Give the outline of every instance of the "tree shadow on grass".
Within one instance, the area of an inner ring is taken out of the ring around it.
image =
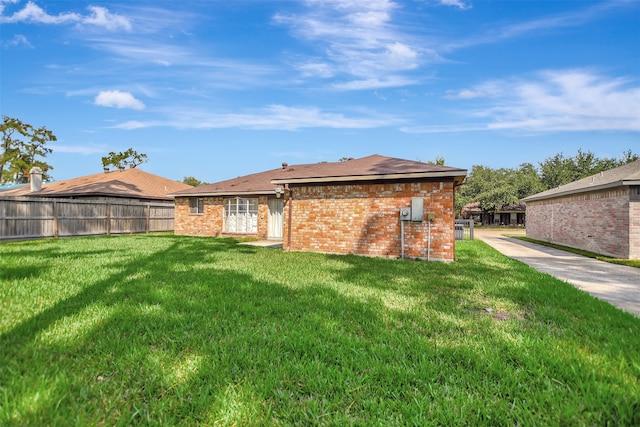
[[[439,286],[429,281],[435,277],[454,282],[460,274],[453,265],[430,265],[355,257],[307,255],[299,277],[311,276],[311,264],[341,264],[327,275],[338,284],[331,288],[323,277],[292,287],[283,280],[257,279],[253,264],[269,260],[274,270],[293,262],[291,254],[256,248],[248,253],[231,241],[165,237],[160,249],[118,264],[117,272],[19,325],[0,337],[3,351],[0,361],[0,423],[43,425],[93,424],[246,425],[275,424],[379,424],[394,421],[405,424],[437,423],[454,424],[463,412],[469,424],[490,420],[499,424],[541,423],[534,413],[558,413],[582,399],[568,388],[547,386],[549,376],[532,357],[517,357],[521,347],[495,329],[488,349],[469,332],[490,324],[475,313],[459,309],[474,279],[452,286],[444,295],[458,301],[450,306],[432,305],[432,311],[440,310],[441,317],[423,318],[424,310],[408,311],[396,317],[373,299],[359,299],[340,291],[341,284],[413,296],[436,291]],[[619,386],[617,394],[603,387],[595,395],[619,399],[625,388]],[[565,360],[549,348],[542,355],[544,361],[558,359],[554,368]],[[581,361],[576,367],[587,373],[590,364]],[[551,392],[540,398],[534,389]],[[509,360],[501,360],[499,353],[508,354]],[[518,388],[518,379],[529,387]],[[499,385],[510,380],[512,388]]]

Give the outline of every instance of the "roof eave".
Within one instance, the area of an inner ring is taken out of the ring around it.
[[[275,194],[275,189],[271,190],[241,191],[222,191],[208,192],[186,193],[174,193],[169,196],[176,198],[189,197],[205,197],[232,196],[255,195],[255,196],[262,195],[266,195]]]
[[[385,180],[399,180],[414,179],[437,178],[454,178],[454,181],[462,182],[466,176],[467,170],[459,170],[459,171],[407,173],[385,174],[363,175],[336,176],[318,177],[286,178],[271,179],[271,184],[298,184],[317,183],[340,182],[368,181]]]
[[[534,195],[522,199],[520,200],[524,202],[544,200],[549,199],[584,193],[593,191],[597,191],[624,186],[631,186],[640,185],[640,180],[622,180],[600,185],[596,185],[572,190],[568,190],[560,191],[550,194],[540,196]]]

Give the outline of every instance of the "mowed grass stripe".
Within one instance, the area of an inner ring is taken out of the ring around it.
[[[450,264],[303,253],[237,245],[236,240],[186,237],[163,234],[49,240],[0,244],[0,425],[433,425],[640,425],[640,320],[561,282],[497,253],[480,241],[457,243],[458,261]]]

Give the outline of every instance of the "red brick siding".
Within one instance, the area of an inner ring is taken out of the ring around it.
[[[431,225],[431,247],[430,260],[454,260],[454,211],[453,182],[422,182],[417,183],[331,185],[291,186],[293,200],[287,200],[284,211],[284,248],[296,251],[313,251],[329,253],[351,253],[364,255],[397,257],[401,255],[401,226],[399,218],[399,208],[411,206],[411,197],[423,197],[425,212],[435,212],[435,219]],[[405,257],[427,258],[429,226],[427,221],[420,222],[405,222]],[[291,239],[289,239],[289,225],[291,230]]]
[[[629,231],[629,259],[640,259],[640,186],[630,188],[629,219],[630,226]]]
[[[623,258],[629,258],[631,254],[630,247],[631,227],[629,214],[633,215],[630,203],[629,186],[620,188],[598,191],[539,201],[528,202],[526,211],[527,219],[527,236],[536,239],[582,249],[605,255]],[[632,209],[637,212],[637,206]]]
[[[203,236],[225,236],[254,237],[266,240],[268,232],[268,198],[265,196],[258,196],[258,232],[249,234],[232,234],[224,232],[224,218],[225,214],[224,201],[228,198],[218,197],[204,197],[204,213],[200,214],[190,214],[189,197],[184,197],[176,198],[175,205],[175,211],[174,232],[178,235]]]

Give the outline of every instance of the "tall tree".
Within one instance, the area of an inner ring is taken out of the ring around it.
[[[465,183],[460,189],[456,197],[456,212],[460,212],[462,207],[470,203],[479,203],[479,207],[485,211],[509,205],[518,204],[521,198],[545,190],[534,166],[529,163],[522,163],[518,169],[505,168],[495,169],[479,165],[474,165]]]
[[[584,152],[580,148],[574,157],[565,157],[563,153],[559,153],[539,163],[540,169],[540,176],[546,190],[547,189],[554,188],[598,173],[607,170],[638,160],[640,157],[629,150],[624,153],[619,159],[611,158],[599,158],[589,151]]]
[[[123,152],[111,152],[106,156],[102,158],[102,163],[105,168],[111,165],[118,167],[123,167],[128,163],[133,169],[139,165],[148,161],[148,155],[141,153],[139,153],[131,148],[129,148]]]
[[[49,171],[54,168],[43,160],[46,156],[52,152],[51,148],[47,147],[47,143],[58,140],[53,132],[44,127],[37,128],[18,119],[4,116],[0,129],[2,136],[2,143],[0,147],[0,183],[26,183],[29,179],[29,172],[32,167],[37,166],[41,168],[44,180],[50,180]]]

